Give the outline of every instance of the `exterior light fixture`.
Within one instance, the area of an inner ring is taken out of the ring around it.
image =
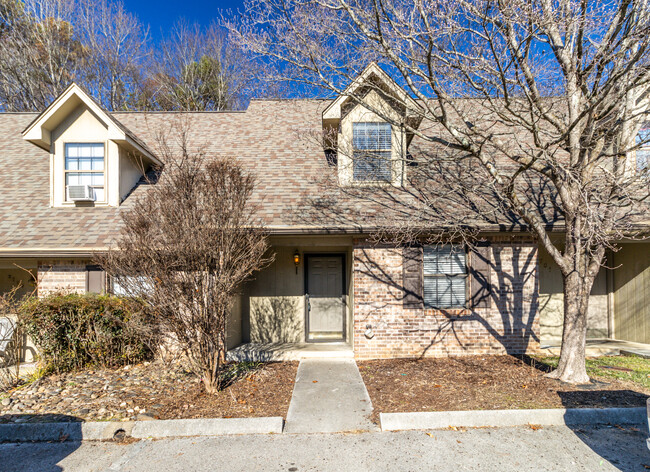
[[[300,264],[300,254],[298,250],[296,250],[293,255],[293,261],[295,265],[296,269],[296,274],[298,274],[298,268]]]

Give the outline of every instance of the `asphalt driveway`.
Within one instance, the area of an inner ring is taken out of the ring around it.
[[[0,444],[0,470],[5,471],[171,471],[212,471],[216,470],[243,471],[259,470],[270,471],[412,471],[422,470],[455,471],[471,470],[530,471],[602,470],[645,471],[650,464],[650,454],[645,445],[645,433],[637,428],[601,427],[580,428],[554,427],[536,429],[529,427],[477,429],[463,431],[443,430],[439,431],[379,432],[355,434],[295,434],[234,436],[156,440],[145,440],[127,445],[111,443],[42,443]]]

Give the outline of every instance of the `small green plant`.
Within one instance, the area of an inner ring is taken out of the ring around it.
[[[60,372],[74,370],[88,365],[101,366],[112,366],[123,365],[149,358],[152,353],[153,338],[145,333],[149,315],[146,307],[139,301],[135,299],[93,294],[55,294],[44,298],[29,298],[20,306],[19,313],[20,324],[37,347],[39,355],[46,372]]]

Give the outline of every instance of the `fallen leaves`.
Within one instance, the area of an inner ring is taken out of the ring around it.
[[[448,429],[451,430],[461,432],[466,432],[467,430],[466,428],[462,427],[453,426],[449,426]]]
[[[530,429],[534,431],[537,431],[542,429],[542,426],[537,424],[529,424]]]

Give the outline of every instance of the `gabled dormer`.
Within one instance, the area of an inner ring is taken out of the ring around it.
[[[421,119],[420,106],[387,74],[376,63],[372,63],[323,111],[323,127],[326,145],[337,157],[338,173],[340,185],[381,185],[390,184],[398,186],[403,184],[408,145],[414,134],[408,130],[416,129]]]
[[[54,207],[99,206],[119,206],[148,168],[162,165],[152,152],[129,130],[107,112],[76,84],[72,84],[23,131],[23,138],[50,153],[50,204]]]

